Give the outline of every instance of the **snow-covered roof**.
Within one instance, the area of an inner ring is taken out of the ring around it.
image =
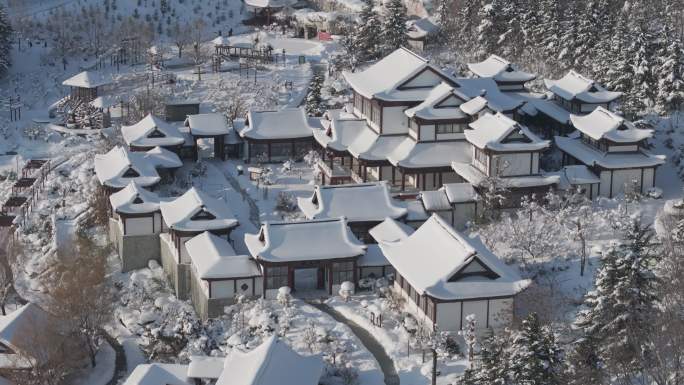
[[[248,6],[256,8],[280,8],[288,6],[295,4],[298,0],[244,0],[245,4]]]
[[[638,128],[631,122],[601,106],[599,106],[589,114],[585,115],[580,115],[570,114],[570,120],[575,128],[586,135],[595,140],[606,139],[612,142],[621,143],[635,143],[653,136],[653,131],[649,129],[644,129]]]
[[[244,352],[234,348],[226,358],[223,372],[215,384],[217,385],[318,385],[324,368],[324,364],[321,358],[317,356],[304,357],[295,352],[284,342],[280,340],[275,335],[265,339],[263,343],[250,351]]]
[[[158,195],[137,185],[133,180],[126,187],[117,192],[112,194],[109,199],[114,212],[128,214],[134,214],[151,213],[159,210],[159,205],[160,199]]]
[[[553,101],[549,100],[530,100],[526,105],[530,105],[540,112],[554,120],[562,124],[570,124],[570,112],[563,108]]]
[[[225,117],[219,113],[206,113],[202,114],[190,115],[187,116],[184,124],[190,128],[191,135],[196,136],[216,136],[229,134],[230,128]]]
[[[410,39],[418,40],[437,33],[439,31],[439,27],[435,21],[428,17],[412,20],[407,21],[407,34]]]
[[[397,221],[387,217],[385,220],[369,230],[369,234],[379,243],[384,242],[395,242],[404,239],[414,232],[413,228],[403,223]]]
[[[474,202],[478,200],[479,196],[473,186],[469,183],[449,183],[442,186],[448,198],[450,203],[454,204],[470,202]]]
[[[501,113],[494,115],[490,113],[486,113],[475,121],[469,124],[470,129],[464,131],[466,139],[475,146],[482,149],[487,148],[496,151],[538,151],[550,147],[551,143],[547,140],[543,140],[533,133],[525,126],[518,123],[514,120]]]
[[[493,78],[496,82],[507,83],[517,83],[530,81],[535,79],[536,75],[521,70],[514,64],[496,55],[492,55],[480,63],[468,63],[467,65],[470,71],[480,78],[488,77]]]
[[[460,100],[454,93],[454,88],[446,82],[442,82],[431,90],[424,101],[418,105],[404,111],[405,115],[409,117],[416,117],[427,120],[443,120],[447,119],[451,120],[464,119],[469,118],[460,108],[452,103],[447,106],[440,106],[440,103],[451,96]]]
[[[96,98],[90,101],[89,103],[92,107],[105,109],[117,105],[120,101],[120,97],[112,95],[103,95]]]
[[[456,231],[437,215],[434,214],[412,234],[405,238],[396,242],[379,242],[380,247],[388,260],[401,276],[408,281],[419,294],[425,294],[441,300],[453,300],[507,296],[513,296],[528,286],[530,281],[521,278],[518,273],[498,259],[478,238],[469,238]]]
[[[417,101],[425,99],[431,88],[427,87],[402,89],[401,86],[415,76],[426,70],[432,71],[441,77],[448,78],[443,72],[431,64],[425,59],[405,48],[401,47],[366,69],[358,72],[343,72],[344,78],[356,92],[367,98],[375,98],[384,100],[407,101]]]
[[[33,303],[29,302],[10,313],[0,317],[0,343],[10,348],[15,352],[20,352],[31,357],[24,360],[23,355],[0,353],[0,368],[24,368],[30,366],[33,359],[37,359],[38,355],[31,354],[41,347],[33,345],[37,342],[30,338],[35,334],[34,330],[40,330],[47,327],[50,319],[50,315],[37,305]]]
[[[364,119],[352,118],[342,118],[332,117],[332,120],[322,120],[322,128],[317,128],[313,129],[313,135],[315,139],[322,147],[337,151],[346,151],[349,146],[363,131],[368,129]]]
[[[462,112],[470,116],[475,116],[485,108],[487,107],[487,99],[481,96],[477,96],[460,105],[459,108]]]
[[[557,184],[560,182],[560,176],[556,174],[548,173],[547,174],[501,177],[499,179],[502,187],[509,188],[517,188],[536,187],[547,186]],[[468,182],[476,186],[480,186],[485,181],[487,177],[484,173],[469,163],[463,163],[453,162],[451,166],[456,173]]]
[[[360,132],[356,138],[352,141],[347,150],[351,155],[359,159],[370,161],[380,161],[387,160],[388,155],[407,137],[394,135],[388,136],[383,136],[376,134],[371,128],[367,127]]]
[[[212,44],[215,45],[229,45],[230,43],[230,38],[229,38],[225,36],[218,36],[212,40],[211,41]]]
[[[366,253],[359,258],[357,262],[357,267],[378,267],[391,265],[386,258],[377,244],[369,244],[367,246]]]
[[[620,97],[623,93],[608,91],[596,82],[572,70],[559,80],[545,79],[544,81],[546,86],[550,91],[566,100],[570,100],[577,99],[586,103],[609,103]]]
[[[586,165],[569,165],[563,167],[561,171],[563,178],[571,185],[591,184],[600,183],[600,178],[590,171]]]
[[[187,377],[195,379],[217,379],[223,371],[225,357],[203,356],[190,356],[190,363],[188,364]]]
[[[156,168],[166,168],[170,169],[177,168],[181,167],[183,164],[177,154],[165,148],[157,146],[143,153],[143,160],[150,163]]]
[[[145,152],[131,152],[120,146],[116,146],[107,153],[95,155],[95,173],[98,179],[103,185],[116,188],[122,188],[127,186],[130,182],[135,181],[139,186],[146,187],[151,186],[158,183],[161,179],[154,165],[160,164],[162,160],[153,154],[148,154]],[[176,159],[180,162],[176,154]]]
[[[522,106],[524,101],[510,95],[501,91],[495,81],[491,78],[452,78],[457,85],[454,91],[465,96],[469,100],[478,96],[484,97],[487,101],[487,107],[498,112],[510,112]]]
[[[121,131],[124,141],[130,146],[146,147],[165,146],[177,146],[184,143],[185,139],[178,129],[178,128],[151,114],[150,114],[135,124],[130,126],[122,126]]]
[[[346,218],[326,219],[295,222],[267,222],[262,225],[260,231],[256,234],[245,234],[245,242],[252,256],[257,259],[269,262],[282,262],[347,258],[359,256],[364,253],[365,247],[353,234],[347,225]]]
[[[304,138],[311,137],[313,134],[311,125],[303,108],[287,108],[275,111],[258,111],[250,110],[248,114],[248,124],[240,133],[241,137],[257,140],[266,140],[289,139]]]
[[[561,150],[572,156],[588,166],[592,166],[596,165],[608,169],[620,169],[650,167],[658,166],[665,163],[666,155],[654,155],[642,150],[631,153],[604,153],[585,144],[578,138],[574,138],[555,136],[555,143]]]
[[[336,185],[323,186],[317,185],[311,197],[297,199],[299,207],[308,219],[333,218],[345,217],[350,222],[366,222],[381,221],[388,217],[397,219],[406,215],[408,210],[397,205],[390,196],[389,184],[385,181],[373,183]]]
[[[155,363],[151,364],[141,364],[137,366],[122,385],[194,385],[193,381],[187,377],[188,366],[177,364],[164,364]]]
[[[84,71],[76,75],[63,81],[63,85],[67,86],[83,88],[94,88],[105,85],[111,83],[111,79],[99,73],[90,71]]]
[[[160,203],[160,210],[165,223],[168,228],[180,231],[191,231],[191,232],[232,228],[237,226],[238,222],[234,215],[225,201],[211,197],[206,193],[192,186],[188,191],[181,196],[173,200]]]
[[[427,211],[434,211],[451,210],[452,207],[444,190],[440,188],[440,189],[432,191],[422,191],[420,194],[420,198],[424,206]]]
[[[246,255],[236,255],[235,251],[227,240],[206,231],[188,240],[185,244],[186,248],[200,279],[239,278],[261,276],[260,271],[254,259]]]
[[[468,162],[471,160],[471,151],[470,146],[466,141],[417,142],[411,138],[406,138],[391,152],[388,154],[387,158],[393,165],[404,168],[411,169],[449,167],[453,161]]]

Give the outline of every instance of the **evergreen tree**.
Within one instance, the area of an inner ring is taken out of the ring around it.
[[[403,46],[407,46],[407,28],[406,24],[407,20],[407,11],[401,0],[390,0],[386,5],[386,13],[383,28],[383,35],[386,54]]]
[[[0,77],[2,77],[7,71],[11,65],[11,55],[12,35],[13,31],[4,8],[0,3]]]
[[[500,44],[500,38],[508,29],[506,28],[507,24],[503,17],[505,4],[503,0],[489,0],[484,3],[478,12],[480,23],[477,28],[477,40],[479,48],[477,54],[481,59],[497,52]]]
[[[477,0],[463,2],[456,13],[454,30],[458,38],[454,39],[455,46],[465,53],[469,53],[473,51],[477,41],[477,19],[478,11],[480,8],[480,1]]]
[[[556,61],[560,50],[560,34],[561,32],[559,7],[558,0],[540,0],[537,18],[538,22],[537,27],[532,29],[532,39],[535,46],[546,60],[547,64],[552,64],[551,61]]]
[[[557,57],[564,69],[570,69],[574,67],[575,61],[574,55],[577,50],[580,43],[578,36],[580,11],[579,2],[573,1],[566,7],[565,16],[563,20],[563,25],[558,55]]]
[[[585,309],[580,312],[577,318],[576,325],[591,342],[596,345],[597,363],[604,362],[612,374],[622,379],[627,379],[640,369],[640,356],[650,349],[637,337],[650,330],[652,317],[656,317],[658,312],[656,304],[657,279],[651,269],[657,264],[657,256],[653,242],[653,234],[648,226],[643,226],[638,218],[627,225],[624,229],[624,242],[613,246],[604,253],[596,279],[595,288],[585,296]]]
[[[684,45],[680,36],[678,36],[675,28],[676,18],[671,15],[675,14],[673,4],[667,4],[664,9],[664,20],[666,20],[660,32],[660,49],[657,56],[657,67],[655,75],[657,82],[656,106],[659,112],[663,113],[680,108],[684,102]]]
[[[311,83],[310,83],[306,101],[305,109],[308,115],[317,117],[322,116],[325,111],[325,106],[322,100],[321,95],[321,91],[323,84],[323,79],[321,75],[317,74],[313,76]]]
[[[603,384],[605,380],[605,377],[600,358],[597,351],[598,346],[598,342],[589,337],[583,337],[574,344],[567,357],[569,385]]]
[[[505,385],[511,383],[509,365],[509,340],[507,331],[500,335],[493,335],[488,337],[482,344],[480,354],[480,362],[478,367],[466,370],[463,377],[459,380],[459,385]]]
[[[377,13],[374,9],[375,5],[375,0],[364,0],[364,6],[359,16],[360,20],[353,32],[354,38],[358,47],[359,61],[367,61],[376,59],[382,53],[381,40],[382,27]]]
[[[563,384],[562,375],[563,364],[562,351],[555,339],[554,333],[546,326],[542,325],[536,313],[531,313],[522,323],[521,330],[514,335],[511,347],[510,362],[511,372],[515,383],[529,385],[548,385]]]

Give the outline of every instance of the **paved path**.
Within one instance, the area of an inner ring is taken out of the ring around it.
[[[375,358],[379,365],[384,375],[384,381],[386,385],[400,385],[400,379],[397,373],[392,360],[377,340],[365,329],[324,303],[311,301],[309,304],[328,314],[335,320],[348,326]]]
[[[116,354],[114,373],[112,379],[106,385],[117,385],[121,379],[127,375],[127,364],[126,355],[123,347],[117,340],[117,339],[108,334],[106,331],[102,330],[102,334],[105,339],[114,350]]]

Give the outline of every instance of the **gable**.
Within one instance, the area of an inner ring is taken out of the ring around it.
[[[447,97],[435,105],[435,108],[440,108],[457,107],[459,106],[464,102],[456,96],[452,94]]]
[[[445,80],[442,76],[432,69],[428,67],[424,69],[400,85],[398,89],[425,88],[432,88],[440,84],[444,80]]]
[[[149,133],[147,137],[150,138],[163,138],[167,136],[157,128],[153,128],[155,129]]]
[[[506,136],[502,141],[501,139],[501,143],[530,143],[533,141],[521,130],[514,130]]]
[[[191,220],[211,220],[216,219],[216,216],[211,213],[207,211],[203,206],[202,209],[192,216]]]
[[[141,204],[145,202],[139,197],[141,196],[137,195],[136,196],[132,203],[137,204]]]
[[[127,170],[122,174],[122,177],[131,178],[135,177],[139,177],[140,175],[136,170],[129,166]]]
[[[474,276],[483,277],[491,279],[496,279],[500,277],[499,275],[492,270],[479,259],[476,255],[470,262],[469,262],[455,273],[447,280],[450,282],[456,282],[464,278]]]

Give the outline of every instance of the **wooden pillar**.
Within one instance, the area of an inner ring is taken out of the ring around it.
[[[405,172],[401,171],[401,190],[404,191],[405,191]]]
[[[328,266],[328,291],[330,295],[332,295],[333,277],[333,265],[331,262]]]
[[[367,182],[368,178],[367,180],[367,170],[368,166],[366,165],[364,165],[363,170],[363,181],[366,182]]]

